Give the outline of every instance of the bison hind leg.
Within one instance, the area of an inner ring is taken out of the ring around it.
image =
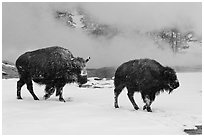
[[[129,99],[133,106],[135,110],[138,110],[139,108],[134,99],[134,91],[128,90],[128,93],[127,94]]]
[[[29,80],[26,82],[27,88],[31,94],[33,96],[34,100],[39,100],[37,96],[35,94],[33,90],[33,85],[32,80]]]
[[[114,97],[115,102],[114,100],[114,106],[115,108],[119,108],[118,103],[118,97],[119,95],[122,91],[125,86],[126,85],[118,85],[120,86],[115,86],[114,93],[115,96]]]
[[[26,83],[21,79],[17,82],[17,99],[22,99],[21,94],[21,90],[22,86]]]

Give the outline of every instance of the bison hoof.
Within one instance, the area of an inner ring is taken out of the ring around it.
[[[59,101],[64,102],[66,102],[63,98],[59,98]]]
[[[47,100],[50,96],[49,94],[45,94],[43,98],[45,99],[43,100]]]
[[[21,96],[17,96],[17,99],[22,99],[22,97]]]
[[[34,98],[34,100],[40,100],[38,98]]]
[[[143,105],[143,110],[147,109],[147,108],[146,104],[144,107]]]
[[[147,107],[146,104],[143,108],[143,110],[147,109],[147,112],[152,112],[151,107]]]
[[[134,109],[137,110],[140,108],[137,106],[135,106]]]
[[[116,102],[114,105],[115,108],[119,108],[118,104]]]
[[[147,107],[147,112],[152,112],[151,108],[149,107]]]

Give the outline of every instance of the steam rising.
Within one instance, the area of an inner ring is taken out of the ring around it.
[[[94,68],[108,66],[117,66],[125,61],[138,58],[153,58],[165,65],[198,65],[202,64],[202,54],[201,47],[193,45],[186,53],[178,54],[173,54],[168,47],[164,45],[164,49],[162,50],[158,48],[154,41],[144,35],[145,33],[166,28],[176,27],[180,29],[180,31],[185,32],[192,31],[197,37],[202,38],[202,19],[201,15],[202,11],[201,7],[201,3],[3,3],[3,13],[2,15],[3,19],[2,23],[3,27],[3,59],[7,59],[12,61],[16,60],[18,56],[26,51],[45,47],[58,45],[67,48],[76,56],[80,56],[85,58],[89,56],[92,57],[87,67]],[[79,7],[87,12],[91,17],[99,22],[110,25],[113,25],[120,29],[121,33],[111,39],[101,38],[103,39],[98,39],[91,37],[79,29],[71,29],[55,19],[54,13],[57,9],[63,11],[69,9],[73,10],[79,8]]]

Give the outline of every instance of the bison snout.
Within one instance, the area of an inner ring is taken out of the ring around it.
[[[79,76],[78,79],[79,86],[81,86],[86,83],[87,83],[88,79],[87,80],[87,75],[85,76]]]
[[[179,87],[180,85],[178,80],[176,80],[174,86],[173,85],[174,89],[175,89]]]
[[[78,81],[79,85],[81,85],[87,83],[88,79],[87,78],[87,72],[84,68],[82,71],[81,69],[81,72],[79,76],[78,77]]]
[[[175,82],[171,84],[171,88],[174,89],[178,88],[180,84],[179,83],[177,79],[176,81],[173,81]]]
[[[87,72],[84,68],[83,71],[82,69],[80,75],[83,76],[87,76]]]

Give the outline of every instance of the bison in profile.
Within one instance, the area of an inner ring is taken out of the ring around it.
[[[155,99],[156,95],[163,91],[167,91],[170,93],[179,86],[179,82],[176,75],[175,71],[171,68],[162,66],[161,64],[154,60],[148,59],[141,59],[137,60],[132,60],[125,63],[118,67],[115,73],[115,77],[114,82],[115,88],[114,90],[115,100],[114,104],[115,108],[119,108],[118,103],[118,97],[124,87],[126,87],[128,91],[127,95],[134,108],[134,109],[138,110],[139,108],[135,102],[133,96],[135,92],[140,92],[143,100],[145,104],[143,108],[143,110],[147,110],[148,112],[152,112],[151,108],[150,106]]]
[[[16,61],[16,65],[19,75],[20,80],[17,83],[17,99],[22,99],[21,94],[21,89],[24,84],[26,84],[29,91],[35,100],[39,100],[38,98],[35,94],[33,90],[32,81],[36,82],[36,83],[45,85],[45,92],[44,99],[48,99],[55,91],[56,89],[56,96],[59,96],[59,100],[65,102],[62,95],[62,90],[64,86],[68,83],[77,82],[81,85],[87,82],[87,73],[85,69],[86,64],[90,58],[89,58],[85,60],[84,59],[79,57],[75,58],[69,50],[64,48],[55,46],[56,47],[51,47],[40,49],[33,51],[27,52],[21,55]]]

